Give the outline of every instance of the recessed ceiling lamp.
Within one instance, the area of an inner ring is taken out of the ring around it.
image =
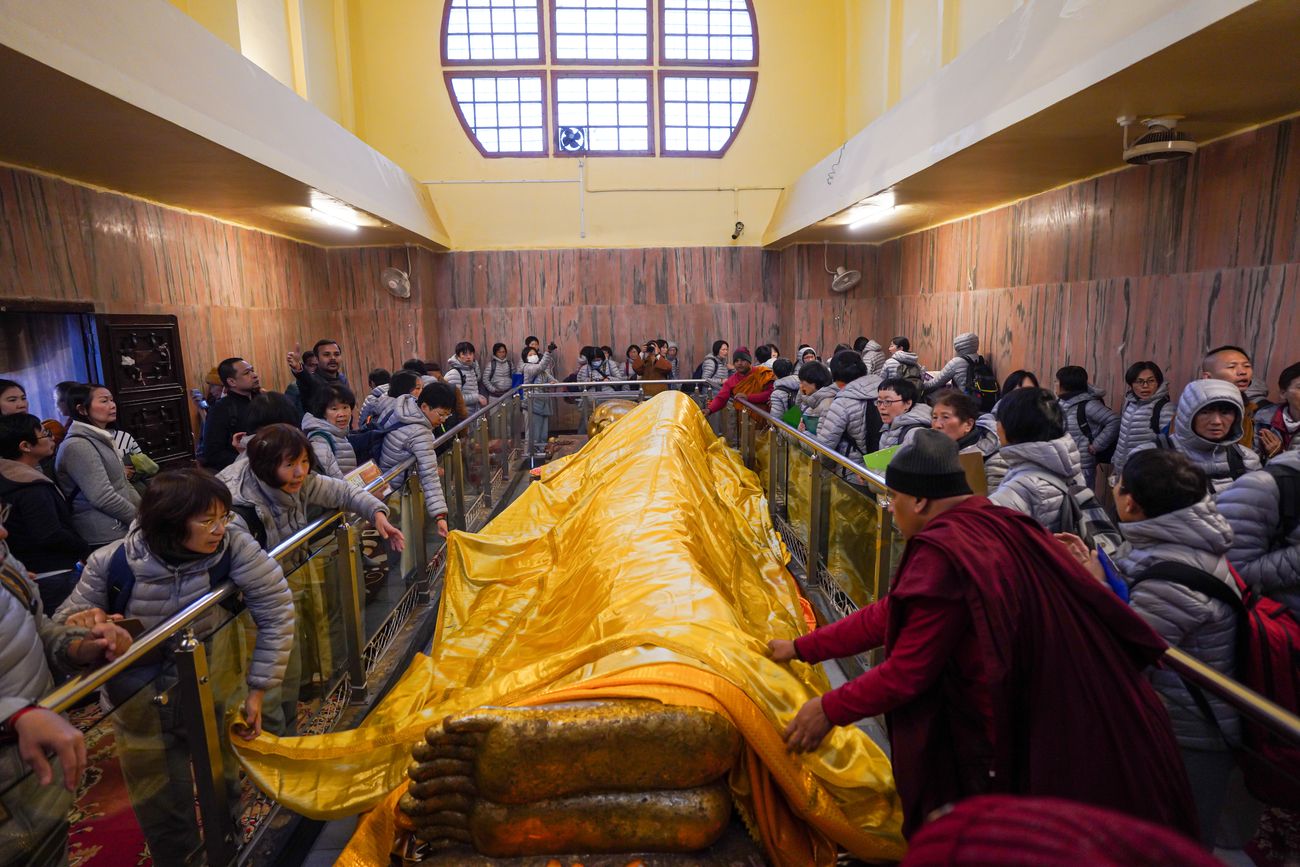
[[[876,223],[892,214],[895,208],[895,197],[893,191],[887,190],[860,201],[847,228],[851,231]]]
[[[352,231],[358,230],[363,222],[363,216],[360,212],[343,202],[329,195],[313,190],[310,194],[310,213],[313,218],[324,223]]]

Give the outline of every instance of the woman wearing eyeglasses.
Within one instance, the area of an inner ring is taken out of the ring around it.
[[[1127,458],[1142,447],[1156,442],[1159,435],[1168,433],[1177,408],[1172,400],[1161,368],[1154,361],[1139,361],[1129,367],[1125,374],[1128,391],[1125,397],[1117,443],[1111,463],[1113,470],[1111,478],[1113,486],[1122,474],[1124,464]]]
[[[245,674],[248,695],[243,701],[243,736],[250,739],[261,732],[263,697],[282,681],[294,639],[294,604],[281,567],[245,532],[230,528],[232,499],[227,487],[203,470],[182,468],[157,475],[142,499],[138,517],[124,539],[92,553],[72,596],[55,612],[55,621],[75,623],[103,620],[106,611],[139,621],[146,631],[188,606],[213,588],[213,574],[227,574],[238,588],[256,627],[256,638]],[[195,818],[190,760],[191,734],[184,728],[175,665],[169,653],[157,663],[134,666],[108,683],[105,693],[117,707],[112,715],[118,756],[135,813],[157,864],[183,864],[200,837]],[[229,616],[219,607],[193,625],[200,639],[207,637]],[[223,720],[226,691],[216,690],[216,720]],[[232,772],[228,780],[238,804],[238,789]],[[214,677],[231,667],[214,663]],[[128,574],[135,582],[128,589],[121,579]],[[165,704],[152,699],[168,691]]]

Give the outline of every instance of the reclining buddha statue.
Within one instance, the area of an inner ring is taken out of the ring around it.
[[[830,688],[820,669],[798,662],[778,664],[765,654],[768,638],[797,636],[812,627],[810,609],[800,597],[757,479],[712,431],[689,396],[669,390],[604,427],[577,453],[547,465],[539,478],[480,533],[451,533],[433,650],[418,657],[357,730],[285,739],[268,734],[237,746],[241,762],[259,788],[297,812],[325,820],[368,811],[339,864],[466,864],[561,854],[686,853],[713,847],[737,815],[773,865],[833,865],[842,851],[873,861],[902,857],[901,814],[888,759],[863,731],[836,727],[814,753],[788,753],[780,734],[805,701]]]

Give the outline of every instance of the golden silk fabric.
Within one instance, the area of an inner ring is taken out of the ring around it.
[[[263,737],[239,745],[241,761],[260,787],[295,811],[325,820],[376,807],[356,834],[343,863],[384,864],[400,819],[395,806],[413,745],[428,726],[448,715],[486,705],[530,705],[577,698],[626,697],[705,707],[730,715],[747,742],[730,782],[737,804],[776,864],[833,864],[836,845],[870,860],[902,857],[901,814],[889,762],[871,740],[856,728],[835,728],[815,753],[800,758],[785,751],[779,733],[804,703],[829,687],[818,669],[800,663],[776,664],[764,652],[769,637],[794,637],[806,630],[803,607],[755,477],[710,429],[690,397],[671,390],[647,402],[567,459],[556,462],[481,534],[454,533],[449,540],[445,585],[432,656],[418,656],[396,686],[357,730],[296,738]]]

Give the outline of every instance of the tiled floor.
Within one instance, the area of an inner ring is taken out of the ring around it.
[[[327,867],[334,864],[354,833],[358,820],[356,816],[327,823],[315,842],[303,863],[303,867]]]

